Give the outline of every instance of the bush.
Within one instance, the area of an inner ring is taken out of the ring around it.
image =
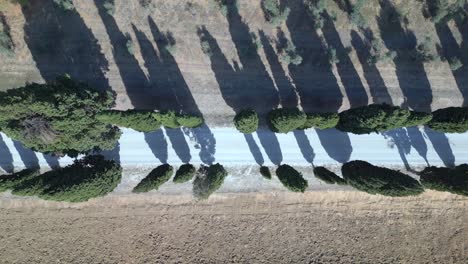
[[[448,107],[450,108],[440,109],[434,112],[433,113],[433,118],[428,124],[429,127],[434,130],[446,133],[463,133],[468,131],[468,107]]]
[[[103,156],[88,156],[80,160],[75,161],[74,164],[55,170],[50,171],[38,176],[22,181],[14,186],[12,193],[16,195],[25,196],[37,196],[43,199],[49,200],[75,202],[83,202],[93,198],[103,196],[114,190],[121,180],[122,169],[119,164],[114,161],[105,160]]]
[[[147,177],[144,178],[133,190],[134,193],[140,193],[147,192],[153,190],[158,190],[159,187],[170,179],[173,174],[173,167],[167,164],[166,164],[159,166],[150,172]]]
[[[19,172],[8,175],[4,175],[0,176],[0,192],[5,192],[3,191],[11,190],[16,186],[22,182],[36,177],[40,175],[40,172],[38,168],[36,169],[26,169]]]
[[[53,0],[55,4],[59,6],[61,8],[68,11],[75,10],[75,8],[73,4],[73,0]]]
[[[339,119],[339,115],[336,113],[307,113],[307,119],[305,123],[301,128],[302,129],[314,128],[321,129],[325,129],[334,128],[338,123]]]
[[[448,59],[449,63],[449,64],[452,71],[456,71],[463,67],[463,64],[461,60],[457,57],[452,57]]]
[[[278,0],[262,0],[261,5],[262,3],[262,8],[265,15],[266,20],[275,26],[280,26],[287,18],[289,16],[290,10],[291,9],[287,8],[282,9]]]
[[[462,18],[466,17],[466,12],[464,9],[465,3],[466,5],[466,0],[457,0],[453,1],[443,0],[433,0],[425,2],[428,4],[429,13],[430,12],[432,17],[432,21],[437,24],[440,23],[444,23],[452,19],[457,17]]]
[[[295,46],[292,42],[288,40],[286,43],[286,46],[279,51],[280,60],[286,64],[288,65],[290,64],[299,65],[301,64],[303,59],[302,58],[298,53]]]
[[[340,61],[338,57],[336,49],[333,47],[329,47],[327,51],[328,60],[331,65],[340,63]]]
[[[173,180],[176,183],[184,183],[191,180],[195,174],[196,171],[194,166],[190,164],[184,164],[178,169],[175,176]]]
[[[206,199],[213,193],[221,187],[227,174],[227,172],[222,165],[218,163],[208,167],[204,166],[201,167],[198,174],[193,183],[193,192],[195,197],[201,199]]]
[[[348,183],[343,179],[341,178],[337,175],[324,167],[315,167],[314,169],[314,173],[317,178],[323,181],[328,184],[336,184],[341,185],[345,185]]]
[[[439,55],[435,53],[435,50],[433,50],[434,44],[433,40],[430,36],[426,36],[422,42],[417,45],[412,55],[414,60],[420,61],[423,62],[428,62],[433,61],[437,59],[441,59]]]
[[[176,116],[177,122],[180,126],[181,126],[189,128],[195,128],[201,126],[204,122],[203,118],[198,116],[186,114],[180,114]]]
[[[151,132],[156,130],[160,128],[161,124],[152,116],[153,112],[151,111],[130,110],[124,111],[109,110],[97,114],[96,118],[102,122],[107,124],[116,125],[116,126],[130,128],[140,132]]]
[[[115,9],[114,0],[106,0],[103,5],[103,6],[105,9],[107,14],[111,16],[113,16],[115,13]]]
[[[366,19],[362,13],[361,11],[365,6],[369,4],[368,1],[369,0],[356,0],[356,1],[351,11],[350,18],[351,22],[360,28],[364,28],[368,26],[367,20]]]
[[[342,175],[349,185],[359,190],[372,194],[379,194],[387,196],[409,196],[421,194],[424,190],[419,182],[409,176],[398,171],[376,166],[364,161],[352,161],[344,164],[342,167]]]
[[[384,104],[374,104],[371,105],[355,108],[345,111],[339,114],[339,121],[337,127],[339,130],[356,134],[366,134],[374,132],[382,132],[398,128],[419,125],[423,125],[431,119],[431,115],[429,114],[405,110],[395,106],[391,106]]]
[[[277,168],[276,173],[276,174],[283,185],[289,190],[295,192],[304,192],[308,186],[308,182],[303,178],[302,174],[289,165],[282,165]]]
[[[271,111],[268,115],[268,119],[269,125],[271,130],[278,133],[287,133],[299,128],[303,127],[307,119],[306,114],[298,109],[290,109],[282,108],[280,109],[276,109]]]
[[[134,43],[132,38],[130,34],[128,33],[125,34],[126,42],[126,47],[129,54],[134,55]]]
[[[449,168],[427,167],[423,171],[419,173],[421,178],[421,182],[424,187],[430,189],[438,191],[446,192],[450,192],[456,194],[468,196],[468,164],[463,164],[453,168]]]
[[[88,153],[95,150],[106,150],[113,149],[120,137],[121,133],[118,127],[108,125],[96,119],[96,114],[110,108],[114,103],[114,95],[109,92],[100,92],[93,90],[85,84],[76,82],[66,77],[61,77],[54,82],[43,84],[29,84],[24,87],[0,92],[0,122],[3,132],[13,139],[21,142],[28,148],[45,153],[53,153],[59,156],[66,154],[74,156],[80,153]]]
[[[265,166],[261,166],[260,169],[260,174],[265,178],[269,180],[271,180],[272,176],[269,168]]]
[[[322,28],[324,25],[324,20],[323,13],[326,11],[327,5],[330,1],[328,0],[319,0],[315,1],[305,1],[305,4],[307,4],[308,10],[314,24],[314,28],[317,29]]]
[[[238,131],[245,134],[250,134],[254,132],[258,129],[258,125],[259,121],[258,114],[252,109],[245,109],[247,110],[243,110],[236,115],[234,119],[234,123]]]

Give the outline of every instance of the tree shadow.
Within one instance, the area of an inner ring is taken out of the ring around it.
[[[409,138],[411,145],[425,161],[428,166],[429,166],[429,161],[428,163],[427,157],[428,149],[426,141],[424,139],[423,135],[419,129],[418,127],[408,127],[410,128],[406,128],[407,134]]]
[[[388,49],[397,53],[394,61],[396,68],[396,73],[399,83],[401,89],[405,98],[405,102],[402,107],[420,111],[430,112],[433,98],[430,84],[422,62],[418,59],[412,58],[417,42],[415,35],[400,23],[399,15],[394,5],[388,0],[380,0],[381,12],[378,18],[378,23],[383,41]]]
[[[13,157],[8,147],[4,141],[2,135],[0,135],[0,166],[4,171],[8,173],[12,173],[14,170],[13,161]]]
[[[457,69],[452,69],[452,73],[458,88],[464,100],[462,106],[468,106],[468,80],[467,76],[468,68],[468,58],[464,58],[464,50],[468,49],[468,25],[462,25],[463,22],[457,21],[457,25],[463,39],[461,45],[458,44],[449,26],[445,23],[440,23],[435,25],[436,30],[441,44],[440,51],[444,57],[450,60],[452,58],[458,58],[463,65]]]
[[[48,154],[42,154],[47,163],[51,169],[55,169],[60,168],[59,157]]]
[[[348,98],[350,104],[350,108],[356,108],[354,107],[364,106],[368,104],[368,97],[364,87],[358,74],[352,62],[348,55],[351,50],[347,48],[345,48],[338,33],[332,20],[325,12],[325,23],[322,29],[323,34],[328,44],[334,48],[339,57],[339,61],[336,65],[338,73],[340,76],[341,81],[345,89],[347,98]]]
[[[31,169],[35,169],[40,167],[39,165],[39,161],[36,155],[36,153],[31,150],[24,147],[23,144],[18,141],[13,140],[13,143],[20,156],[21,159],[26,168]]]
[[[245,139],[252,154],[257,164],[261,166],[264,164],[264,159],[262,154],[252,135],[253,134],[244,134]]]
[[[429,139],[432,143],[433,146],[438,155],[441,159],[446,167],[455,167],[455,157],[452,150],[448,139],[446,135],[443,133],[438,132],[434,131],[427,127],[425,127],[425,134]]]
[[[313,149],[308,138],[303,130],[296,130],[293,132],[304,159],[312,165],[315,157],[315,154]]]
[[[31,52],[33,58],[42,77],[47,81],[52,81],[58,76],[66,74],[77,80],[86,82],[94,88],[103,90],[110,89],[108,81],[104,74],[108,69],[108,62],[102,52],[97,40],[91,31],[86,25],[78,12],[74,10],[70,11],[66,11],[54,4],[52,0],[38,0],[34,1],[30,1],[28,5],[24,5],[22,9],[26,22],[24,27],[25,41]]]
[[[351,41],[353,46],[356,51],[359,60],[363,68],[364,76],[368,84],[373,103],[380,104],[385,103],[391,105],[393,105],[392,99],[388,91],[384,81],[378,69],[375,64],[369,63],[368,60],[371,56],[370,49],[370,45],[366,43],[359,35],[354,29],[351,33]],[[369,39],[372,39],[372,32],[368,32]]]
[[[166,139],[162,130],[158,130],[153,132],[147,133],[145,133],[145,139],[152,152],[154,155],[161,163],[166,164],[168,159],[168,147]]]
[[[343,96],[338,85],[338,82],[332,70],[332,66],[326,57],[327,51],[324,42],[319,36],[314,26],[314,21],[307,12],[307,8],[303,1],[286,1],[292,11],[287,20],[286,24],[289,30],[292,42],[297,48],[303,58],[302,65],[296,65],[290,64],[288,68],[293,82],[299,95],[302,108],[307,112],[337,112],[341,106],[343,101]],[[351,143],[348,134],[332,130],[320,130],[316,130],[322,145],[330,157],[340,162],[345,162],[349,160],[352,150]]]
[[[411,170],[411,168],[407,159],[406,156],[410,153],[411,149],[411,142],[409,138],[405,129],[401,128],[400,129],[396,129],[382,133],[382,135],[386,138],[391,140],[394,145],[395,146],[396,146],[399,153],[400,157],[403,162],[405,167],[407,170]]]
[[[257,52],[258,46],[255,45],[255,37],[250,31],[248,27],[242,20],[235,5],[229,5],[227,17],[229,25],[229,30],[238,54],[239,62],[234,61],[232,66],[222,52],[217,42],[204,26],[198,28],[198,34],[205,53],[209,56],[212,69],[219,85],[222,96],[228,106],[229,106],[237,113],[244,109],[249,108],[253,109],[262,116],[271,110],[277,107],[279,103],[279,98],[278,93],[260,57]],[[275,164],[280,164],[282,160],[282,155],[276,135],[273,132],[260,129],[257,132],[260,142],[271,161]],[[258,146],[250,145],[254,156],[258,156],[255,152]],[[256,144],[253,140],[247,144]],[[261,126],[266,125],[261,122]]]

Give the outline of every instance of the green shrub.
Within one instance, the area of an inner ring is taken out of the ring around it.
[[[176,183],[184,183],[191,180],[195,174],[196,170],[194,166],[190,164],[184,164],[178,169],[173,180]]]
[[[265,178],[269,180],[271,180],[272,176],[270,170],[267,166],[261,166],[260,169],[260,174]]]
[[[262,0],[262,8],[264,12],[266,20],[275,26],[280,26],[287,18],[289,16],[290,10],[291,9],[287,8],[282,9],[278,0]]]
[[[177,123],[181,126],[189,128],[195,128],[201,126],[204,122],[203,118],[199,116],[192,115],[186,114],[181,114],[177,115]]]
[[[68,11],[75,10],[75,8],[73,4],[73,0],[53,0],[55,4],[59,6],[61,8]]]
[[[344,164],[342,167],[342,175],[349,185],[359,190],[372,194],[379,194],[387,196],[406,196],[417,195],[425,191],[419,183],[419,182],[409,176],[398,171],[376,166],[364,161],[352,161]]]
[[[324,17],[323,15],[327,8],[327,4],[331,3],[330,2],[329,0],[318,0],[316,1],[305,1],[306,6],[307,5],[309,13],[312,18],[312,20],[314,24],[314,28],[317,29],[322,28],[324,25]]]
[[[415,60],[423,62],[428,62],[433,61],[437,59],[440,59],[440,57],[435,51],[433,48],[435,46],[433,40],[430,36],[426,36],[423,40],[423,41],[418,44],[412,54],[412,56]]]
[[[457,0],[453,1],[445,0],[432,0],[430,1],[426,1],[427,5],[432,17],[432,21],[437,24],[440,23],[444,23],[450,20],[458,17],[462,19],[466,17],[466,12],[464,7],[466,3],[466,0]]]
[[[258,129],[259,120],[258,115],[253,109],[245,109],[247,110],[243,110],[236,115],[234,119],[234,123],[238,131],[245,134],[250,134],[254,132]]]
[[[302,174],[289,165],[282,165],[277,168],[276,173],[276,174],[283,185],[289,190],[295,192],[304,192],[308,186],[308,182],[303,178]]]
[[[343,179],[334,173],[324,167],[315,167],[314,169],[314,173],[317,178],[323,181],[328,184],[332,184],[345,185],[348,183]]]
[[[339,121],[337,127],[340,131],[349,132],[356,134],[366,134],[374,132],[382,132],[398,128],[418,125],[422,125],[431,119],[432,115],[418,112],[412,112],[408,110],[405,110],[395,106],[391,106],[384,104],[374,104],[344,111],[339,114]]]
[[[108,110],[110,111],[104,111],[97,114],[96,117],[98,120],[104,123],[133,129],[140,132],[151,132],[159,129],[161,125],[153,116],[153,111],[130,110],[124,111]]]
[[[115,13],[115,9],[114,0],[106,0],[103,5],[103,6],[105,9],[107,14],[111,16],[113,16]]]
[[[61,155],[67,154],[71,156],[75,156],[80,153],[88,153],[94,150],[113,149],[120,137],[121,133],[118,127],[108,125],[96,119],[96,114],[112,107],[114,103],[114,95],[109,92],[100,92],[93,90],[85,84],[76,82],[66,77],[62,77],[53,82],[45,84],[29,84],[24,87],[0,92],[0,122],[3,132],[13,139],[21,142],[27,147],[40,152]]]
[[[206,199],[213,193],[221,187],[227,174],[227,172],[222,165],[218,163],[208,167],[204,166],[201,167],[198,174],[195,178],[193,185],[193,192],[195,197],[201,199]]]
[[[452,168],[440,168],[431,166],[426,168],[420,173],[421,181],[422,185],[426,188],[438,191],[449,192],[461,195],[468,196],[468,164],[463,164]]]
[[[280,109],[276,109],[271,111],[268,115],[268,119],[269,125],[271,130],[278,133],[287,133],[299,128],[303,127],[307,119],[306,114],[298,109],[290,109],[282,108]]]
[[[40,172],[38,168],[36,169],[25,169],[19,172],[14,173],[9,175],[4,175],[0,176],[0,192],[5,192],[3,191],[11,190],[16,186],[22,182],[36,177],[40,175]]]
[[[351,11],[350,18],[351,22],[360,28],[364,28],[368,26],[367,20],[361,12],[364,7],[369,4],[368,1],[369,0],[356,0],[354,5],[353,6]]]
[[[288,40],[286,43],[286,46],[279,51],[280,60],[284,63],[288,65],[290,64],[299,65],[301,64],[303,59],[302,58],[298,53],[295,46],[292,42]]]
[[[50,171],[36,177],[32,177],[26,180],[20,182],[13,187],[12,194],[23,196],[38,196],[43,199],[49,200],[75,202],[81,202],[86,201],[92,198],[103,196],[114,190],[121,180],[122,169],[119,164],[114,161],[105,160],[103,156],[88,156],[80,160],[75,161],[74,164],[55,170]]]
[[[330,46],[327,51],[328,60],[331,65],[340,63],[340,59],[338,57],[337,52],[335,48]]]
[[[448,107],[450,108],[440,109],[434,112],[433,113],[433,118],[428,124],[429,127],[434,130],[446,133],[463,133],[468,131],[468,107]]]
[[[128,33],[125,34],[126,42],[126,47],[129,54],[134,55],[134,43],[132,38],[130,34]]]
[[[463,64],[461,60],[457,57],[452,57],[448,59],[449,64],[452,71],[456,71],[463,67]]]
[[[147,192],[153,190],[158,190],[159,187],[170,179],[173,174],[174,169],[173,168],[173,167],[167,164],[166,164],[159,166],[150,172],[147,177],[144,178],[133,190],[134,193],[140,193]]]
[[[305,123],[301,128],[302,129],[314,128],[321,129],[325,129],[334,128],[338,123],[339,119],[339,115],[336,113],[307,113],[307,119]]]

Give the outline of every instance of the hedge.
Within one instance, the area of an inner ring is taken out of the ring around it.
[[[121,111],[109,110],[97,114],[97,119],[104,123],[133,129],[140,132],[151,132],[156,130],[160,128],[161,124],[153,116],[153,111],[147,111],[133,110]]]
[[[343,179],[331,171],[327,169],[324,167],[315,167],[314,170],[314,175],[319,179],[323,181],[328,184],[332,184],[345,185],[348,183]]]
[[[173,180],[173,182],[178,183],[184,183],[191,180],[195,174],[196,170],[194,166],[190,164],[184,164],[178,169],[175,176]]]
[[[434,130],[446,133],[463,133],[468,131],[468,107],[448,107],[450,108],[441,109],[433,112],[433,118],[428,124],[429,127]]]
[[[272,177],[271,173],[269,168],[265,166],[261,166],[260,169],[260,174],[266,179],[270,180]]]
[[[281,182],[285,187],[291,191],[296,192],[304,192],[308,186],[308,182],[303,178],[302,174],[289,165],[282,165],[277,168],[276,173],[276,174]]]
[[[298,109],[292,108],[291,109],[285,108],[276,109],[269,112],[268,117],[268,122],[271,130],[278,133],[287,133],[292,131],[303,127],[306,122],[307,118],[306,114]]]
[[[374,104],[371,105],[355,108],[344,111],[339,114],[339,121],[337,127],[339,130],[356,134],[366,134],[374,132],[382,132],[398,128],[425,124],[432,118],[431,114],[427,113],[413,112],[394,106],[383,104]]]
[[[468,164],[463,164],[454,168],[450,168],[428,167],[419,173],[421,180],[422,185],[426,188],[439,191],[448,192],[461,195],[468,196]]]
[[[163,184],[167,182],[172,176],[174,171],[173,167],[167,164],[166,164],[159,166],[150,172],[147,177],[144,178],[133,190],[134,193],[140,193],[147,192],[153,190],[158,190],[159,187]]]
[[[213,193],[221,187],[224,182],[225,177],[227,176],[227,172],[222,165],[218,163],[208,167],[204,166],[201,167],[198,174],[193,183],[193,193],[196,198],[201,199],[207,199]]]
[[[95,197],[103,196],[114,190],[121,180],[122,169],[119,164],[114,161],[105,160],[103,156],[97,155],[95,156],[88,156],[80,160],[75,161],[72,165],[55,170],[49,171],[41,175],[24,180],[15,185],[12,189],[12,194],[23,196],[37,196],[43,199],[49,200],[75,202],[83,202]]]
[[[114,95],[109,92],[99,92],[82,83],[76,82],[67,77],[60,77],[56,81],[44,84],[29,84],[23,87],[0,92],[0,122],[3,132],[13,139],[21,142],[27,147],[39,152],[75,156],[81,153],[88,153],[95,150],[108,150],[113,149],[121,135],[120,130],[116,127],[103,123],[96,118],[96,114],[112,107],[114,103]]]
[[[339,119],[339,115],[336,113],[306,113],[307,117],[306,121],[302,127],[299,128],[302,129],[306,129],[310,128],[325,129],[334,128],[338,123]]]
[[[182,127],[182,126],[190,128],[195,128],[202,125],[204,121],[203,118],[198,116],[186,114],[178,114],[174,111],[163,111],[165,112],[161,112],[153,113],[153,117],[160,123],[165,127],[174,129]]]
[[[250,134],[254,132],[258,129],[259,120],[258,115],[253,109],[245,109],[247,110],[243,110],[236,115],[234,119],[234,123],[237,129],[238,130],[242,133],[246,134]]]
[[[352,161],[344,164],[342,167],[342,175],[349,185],[359,190],[372,194],[379,194],[387,196],[405,196],[418,195],[424,191],[423,187],[419,183],[419,182],[409,176],[398,171],[376,166],[364,161]]]

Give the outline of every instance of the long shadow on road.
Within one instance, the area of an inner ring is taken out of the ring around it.
[[[13,143],[20,156],[21,159],[26,168],[31,169],[39,168],[39,161],[37,157],[35,152],[34,152],[30,149],[25,148],[22,143],[19,142],[14,140]]]
[[[8,173],[12,173],[14,170],[13,161],[13,157],[8,147],[4,141],[2,137],[2,135],[0,135],[0,166],[4,171]]]

